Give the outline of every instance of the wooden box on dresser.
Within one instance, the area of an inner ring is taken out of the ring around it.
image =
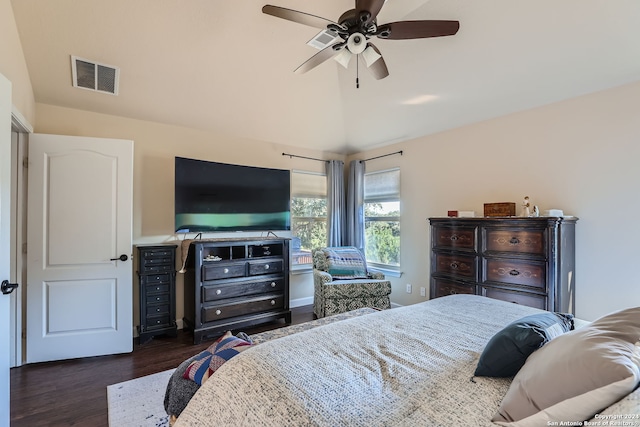
[[[194,343],[200,343],[203,338],[214,338],[227,331],[284,318],[286,324],[291,323],[291,312],[289,308],[289,240],[277,238],[255,238],[253,239],[231,239],[197,240],[190,243],[184,280],[185,326],[194,331]]]
[[[431,271],[430,298],[462,293],[482,295],[489,297],[552,311],[575,313],[575,229],[577,217],[494,217],[490,218],[430,218],[431,236]]]
[[[167,334],[173,336],[177,335],[175,291],[176,262],[175,255],[177,245],[165,245],[137,245],[138,258],[137,263],[139,283],[140,325],[138,329],[140,345],[155,336]]]

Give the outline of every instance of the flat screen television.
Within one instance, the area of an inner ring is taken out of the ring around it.
[[[237,165],[175,157],[175,231],[179,233],[196,232],[262,231],[275,231],[290,230],[290,170],[284,170]]]

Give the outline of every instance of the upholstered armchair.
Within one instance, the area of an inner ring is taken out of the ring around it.
[[[376,272],[371,273],[367,271],[366,261],[360,251],[354,247],[327,247],[313,250],[314,301],[314,314],[319,318],[360,308],[369,307],[380,309],[390,309],[390,302],[391,284],[382,273]]]

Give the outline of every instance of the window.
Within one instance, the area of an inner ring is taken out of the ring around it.
[[[393,270],[398,270],[400,266],[400,169],[395,169],[375,172],[365,174],[364,184],[365,236],[365,250],[367,262],[373,266]]]
[[[291,207],[292,239],[291,246],[292,258],[291,263],[292,267],[312,264],[312,249],[326,246],[327,238],[327,189],[326,176],[322,174],[298,171],[292,171],[292,200]]]

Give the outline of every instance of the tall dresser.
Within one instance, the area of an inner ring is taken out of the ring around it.
[[[488,218],[430,218],[431,238],[431,270],[430,299],[452,294],[476,294],[547,310],[574,313],[575,309],[575,229],[577,217],[508,217]]]
[[[137,266],[138,270],[140,311],[140,325],[138,329],[140,345],[155,336],[167,334],[177,336],[175,289],[176,264],[175,257],[177,245],[147,245],[137,246],[138,254]]]

